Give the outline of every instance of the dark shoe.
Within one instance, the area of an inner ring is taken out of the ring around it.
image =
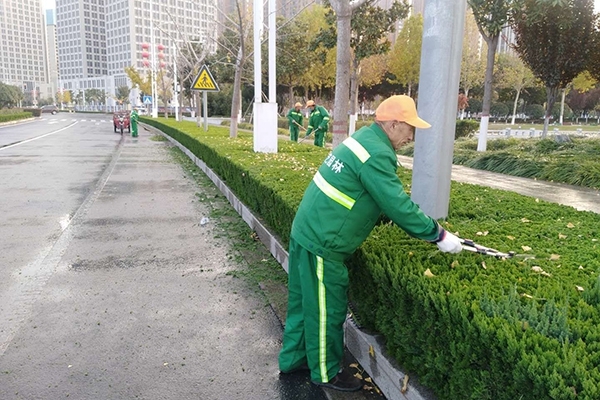
[[[319,382],[311,381],[316,385],[329,388],[336,390],[348,392],[352,392],[360,390],[363,386],[363,383],[361,379],[357,378],[348,371],[347,370],[343,370],[328,382]]]
[[[291,374],[299,372],[303,372],[310,371],[310,369],[307,364],[302,364],[300,366],[289,371],[280,371],[280,374]]]

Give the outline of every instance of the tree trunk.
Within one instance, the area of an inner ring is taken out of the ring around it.
[[[516,96],[514,101],[512,117],[511,125],[515,125],[516,111],[517,107],[521,89],[519,88],[516,93]]]
[[[289,99],[290,107],[293,107],[295,103],[294,98],[294,87],[295,86],[291,85],[289,87]],[[284,113],[286,113],[286,107],[284,107]]]
[[[236,62],[236,67],[235,72],[232,99],[231,115],[230,124],[230,138],[236,138],[238,129],[238,116],[240,112],[241,108],[241,79],[243,64],[243,51],[241,46],[238,52],[238,56]]]
[[[499,39],[499,35],[494,37],[485,38],[488,45],[486,70],[484,86],[484,93],[480,126],[477,151],[486,151],[487,145],[487,134],[492,96],[493,72],[495,59],[495,55]]]
[[[349,87],[351,54],[350,49],[351,23],[352,9],[348,1],[330,1],[336,14],[337,22],[337,27],[336,76],[336,84],[333,117],[333,148],[335,148],[347,138],[348,134],[348,115]]]
[[[564,109],[565,101],[566,89],[563,89],[561,90],[562,94],[561,102],[560,117],[559,122],[562,127],[563,123]]]
[[[358,101],[358,93],[359,87],[358,83],[359,79],[358,77],[360,72],[359,61],[354,57],[352,62],[353,68],[351,72],[350,89],[350,116],[348,134],[350,136],[355,132],[356,128],[357,115]]]
[[[546,87],[547,95],[547,106],[544,121],[544,128],[542,134],[543,139],[547,137],[547,135],[551,113],[553,107],[557,98],[559,89],[558,87]]]

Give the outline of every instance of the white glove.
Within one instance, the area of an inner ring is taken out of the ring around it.
[[[459,238],[453,234],[444,230],[442,234],[442,239],[436,243],[440,251],[450,253],[458,253],[462,251],[462,244]]]

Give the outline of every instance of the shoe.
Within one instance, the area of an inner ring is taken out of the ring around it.
[[[318,382],[312,381],[315,385],[341,391],[348,392],[353,392],[362,389],[363,385],[362,380],[356,377],[346,370],[342,370],[333,378],[328,382]]]
[[[280,374],[285,374],[283,375],[291,374],[299,372],[303,372],[310,371],[310,369],[307,364],[302,364],[300,366],[289,371],[280,371]]]

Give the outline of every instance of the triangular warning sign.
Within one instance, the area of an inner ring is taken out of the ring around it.
[[[191,88],[192,90],[207,91],[219,92],[220,90],[215,80],[205,64],[203,65]]]

